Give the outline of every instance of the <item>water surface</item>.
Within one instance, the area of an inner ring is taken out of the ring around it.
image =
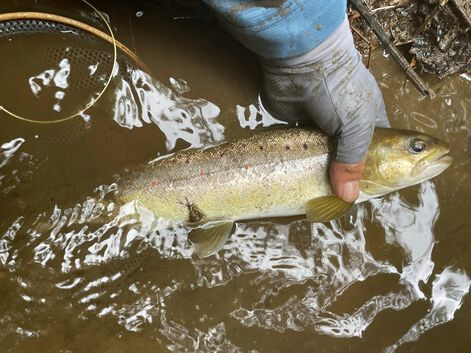
[[[420,96],[391,60],[377,51],[371,67],[382,88],[392,126],[426,131],[451,143],[455,163],[441,177],[360,206],[343,220],[317,225],[298,219],[238,223],[229,242],[217,256],[197,260],[183,227],[170,225],[138,204],[117,204],[115,196],[120,190],[120,177],[135,165],[183,148],[207,145],[277,123],[259,111],[257,101],[260,78],[256,59],[209,21],[174,20],[147,5],[130,2],[118,8],[103,0],[95,5],[105,9],[118,38],[136,51],[152,72],[137,69],[122,56],[107,94],[83,116],[61,124],[45,125],[23,123],[0,112],[0,337],[3,352],[375,352],[466,352],[470,345],[471,308],[468,297],[471,268],[470,225],[470,183],[471,104],[469,76],[448,78],[434,85],[439,95],[434,101]],[[61,32],[18,34],[1,38],[0,103],[18,113],[44,120],[66,116],[96,97],[112,68],[111,46],[65,30]],[[50,10],[99,23],[82,3],[59,5],[53,1],[9,2],[1,5],[3,11]]]

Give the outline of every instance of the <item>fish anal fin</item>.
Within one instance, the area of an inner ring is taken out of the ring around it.
[[[348,210],[352,207],[353,203],[346,202],[334,195],[330,195],[310,200],[305,204],[305,210],[307,219],[312,222],[327,222],[338,218],[347,213]]]
[[[198,255],[201,259],[213,255],[222,249],[230,235],[234,222],[230,220],[221,220],[219,221],[209,221],[201,224],[190,231],[188,238],[194,245],[194,253]]]

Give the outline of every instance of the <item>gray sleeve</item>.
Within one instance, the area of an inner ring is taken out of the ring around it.
[[[360,60],[351,73],[345,72],[345,66],[342,66],[335,70],[326,74],[325,80],[339,124],[337,133],[338,137],[338,142],[336,158],[337,161],[347,163],[355,163],[359,162],[365,158],[374,130],[375,126],[385,127],[389,127],[389,123],[386,115],[383,98],[374,78],[366,69]],[[314,117],[315,121],[326,119],[326,115]]]
[[[339,137],[335,160],[346,163],[357,163],[365,158],[375,126],[389,127],[389,125],[381,92],[375,79],[363,64],[359,55],[355,48],[347,20],[338,29],[322,44],[311,52],[299,57],[276,62],[262,62],[264,81],[261,98],[266,109],[277,119],[298,121],[310,118],[322,129],[330,135]]]
[[[344,31],[342,38],[336,41],[334,37],[329,39],[335,41],[335,45],[322,53],[322,63],[320,73],[323,84],[323,92],[318,90],[317,95],[325,95],[325,97],[317,97],[315,92],[305,103],[305,109],[318,125],[328,133],[338,137],[337,153],[335,159],[340,162],[349,163],[356,163],[364,160],[372,137],[375,126],[389,127],[382,95],[375,79],[362,63],[361,58],[354,46],[353,39],[349,29],[346,25]]]

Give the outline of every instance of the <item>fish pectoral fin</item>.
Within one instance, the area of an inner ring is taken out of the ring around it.
[[[305,205],[305,210],[307,219],[312,222],[325,222],[333,220],[343,215],[352,207],[353,203],[346,202],[336,196],[332,195],[309,200]]]
[[[368,195],[374,196],[378,196],[383,195],[392,191],[393,191],[393,189],[381,184],[366,180],[361,180],[360,183],[360,189],[365,193]]]
[[[194,245],[194,251],[200,258],[204,258],[214,254],[222,249],[230,235],[234,222],[229,220],[223,220],[219,221],[208,221],[192,229],[189,234],[188,238]]]

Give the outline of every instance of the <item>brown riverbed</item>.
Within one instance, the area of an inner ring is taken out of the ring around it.
[[[298,219],[269,220],[238,224],[229,242],[219,254],[203,260],[195,259],[183,228],[169,226],[141,206],[116,204],[114,196],[120,189],[120,177],[133,165],[179,149],[207,144],[247,133],[251,127],[263,128],[276,122],[261,115],[256,106],[260,77],[256,58],[222,32],[213,21],[174,19],[148,5],[132,2],[96,1],[95,5],[108,14],[117,38],[138,54],[151,71],[124,68],[134,62],[120,54],[118,73],[101,99],[80,117],[58,124],[45,125],[22,122],[0,111],[0,352],[329,352],[468,352],[470,345],[471,306],[468,293],[471,270],[470,221],[471,200],[471,117],[470,78],[463,75],[438,81],[428,77],[438,96],[433,100],[421,97],[392,60],[376,50],[371,69],[380,84],[393,127],[417,129],[449,141],[455,161],[451,168],[436,179],[361,206],[342,221],[315,225]],[[49,33],[20,33],[0,37],[0,104],[21,115],[40,120],[54,120],[74,113],[101,90],[112,68],[112,46],[63,28]],[[5,1],[0,6],[0,12],[25,11],[50,11],[99,25],[101,20],[90,18],[91,11],[79,1]]]

